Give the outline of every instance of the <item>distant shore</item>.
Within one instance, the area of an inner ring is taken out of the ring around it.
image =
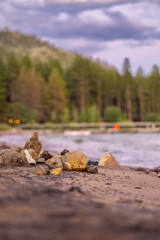
[[[33,131],[37,131],[40,133],[46,133],[65,132],[66,130],[71,131],[79,131],[86,130],[91,132],[89,133],[153,133],[160,132],[160,122],[126,122],[112,123],[100,122],[98,123],[58,123],[30,124],[22,124],[18,126],[14,127],[9,126],[11,125],[5,124],[1,124],[0,127],[0,135],[7,134],[21,134],[30,133]]]

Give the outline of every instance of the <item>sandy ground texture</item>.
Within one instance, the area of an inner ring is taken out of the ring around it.
[[[103,240],[131,240],[135,239],[156,240],[160,240],[160,179],[150,176],[143,172],[137,172],[129,168],[111,169],[105,169],[99,168],[99,174],[92,174],[73,172],[63,172],[61,176],[55,176],[51,175],[39,176],[33,174],[35,166],[26,167],[8,166],[0,166],[0,240],[26,240],[30,239],[43,240],[48,240],[52,239],[61,240],[94,240],[98,239]]]

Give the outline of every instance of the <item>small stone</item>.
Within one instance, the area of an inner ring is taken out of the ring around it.
[[[151,172],[149,173],[148,174],[148,175],[156,177],[154,176],[157,176],[157,173],[155,172]]]
[[[63,170],[66,171],[72,171],[71,164],[67,162],[62,162],[63,164]]]
[[[34,165],[36,164],[36,162],[32,157],[27,149],[25,149],[25,155],[27,160],[29,164]]]
[[[80,189],[82,188],[74,186],[70,188],[69,191],[72,192],[79,193],[80,194],[84,194],[84,192]]]
[[[0,157],[0,166],[3,162],[3,160],[1,156]]]
[[[61,152],[61,154],[62,156],[69,152],[69,150],[65,149]]]
[[[65,154],[63,157],[62,161],[64,162],[68,162],[71,166],[72,170],[75,171],[81,172],[85,169],[87,164],[87,160],[86,156],[82,153],[77,151],[73,152],[70,152]]]
[[[99,164],[97,164],[101,167],[115,168],[120,167],[120,166],[113,156],[111,155],[113,154],[107,153],[105,154],[104,154],[100,160]]]
[[[87,173],[96,174],[98,174],[98,167],[93,165],[87,165],[86,169]]]
[[[98,161],[88,160],[87,165],[93,165],[98,166],[99,161],[98,163]]]
[[[160,178],[160,173],[158,173],[157,176],[157,178]]]
[[[54,169],[59,168],[63,169],[63,165],[61,159],[57,157],[51,157],[53,158],[49,159],[45,162],[47,166],[51,169]]]
[[[51,176],[52,175],[56,175],[55,176],[61,175],[62,169],[63,168],[57,168],[50,171]]]
[[[5,149],[0,151],[0,156],[3,162],[3,163],[8,164],[12,163],[11,162],[11,154],[12,150],[10,149]]]
[[[107,181],[106,185],[112,185],[112,183],[108,182]]]
[[[35,160],[39,157],[38,156],[37,152],[33,149],[28,149],[28,151],[34,160]]]
[[[160,166],[159,166],[155,168],[150,170],[151,171],[155,172],[160,173]]]
[[[51,155],[48,151],[44,151],[40,154],[40,158],[44,158],[46,160],[50,159],[51,157],[52,159],[52,153]]]
[[[39,175],[47,175],[47,171],[41,166],[39,166],[35,168],[34,173],[34,174]]]
[[[139,187],[135,187],[135,189],[141,189],[141,187],[137,186]]]
[[[139,168],[135,168],[134,171],[138,171],[148,173],[149,168],[148,170],[148,168],[138,167]]]
[[[36,163],[42,163],[40,164],[45,163],[45,159],[44,158],[40,158],[36,160]]]
[[[40,140],[39,142],[38,133],[36,132],[34,132],[29,141],[25,144],[24,149],[34,149],[37,153],[38,155],[40,153],[41,147],[42,146]]]

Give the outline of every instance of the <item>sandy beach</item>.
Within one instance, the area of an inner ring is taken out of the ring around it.
[[[47,176],[38,176],[33,174],[35,166],[25,167],[18,167],[13,165],[11,166],[0,166],[0,239],[14,239],[18,240],[23,239],[43,239],[47,240],[54,239],[66,239],[70,240],[75,239],[130,239],[159,239],[160,233],[160,179],[132,169],[124,167],[117,169],[109,169],[99,168],[99,174],[90,174],[83,172],[63,172],[61,176],[45,175]]]

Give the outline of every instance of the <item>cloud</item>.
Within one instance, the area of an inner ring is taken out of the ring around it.
[[[124,43],[123,48],[136,50],[144,46],[149,46],[154,49],[155,42],[157,42],[160,38],[160,18],[159,14],[160,10],[160,1],[156,0],[151,1],[139,0],[132,1],[130,0],[106,0],[102,1],[98,0],[21,0],[0,0],[0,27],[3,27],[7,25],[14,30],[19,30],[25,33],[35,34],[43,39],[47,39],[51,42],[55,42],[57,46],[59,46],[68,50],[94,55],[101,52],[110,52],[109,49],[113,51],[112,46],[117,46],[122,47],[121,41]],[[107,53],[106,56],[110,56]],[[157,47],[160,46],[156,44]]]

